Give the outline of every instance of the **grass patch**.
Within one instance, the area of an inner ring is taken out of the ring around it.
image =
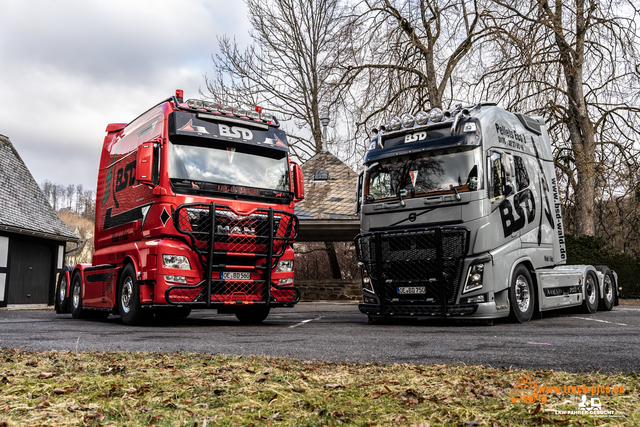
[[[636,375],[590,373],[576,374],[548,371],[530,371],[458,365],[392,365],[313,362],[282,358],[244,357],[181,353],[73,352],[34,352],[0,349],[0,426],[29,425],[142,425],[173,426],[337,426],[341,425],[366,426],[529,426],[547,424],[586,426],[598,425],[617,426],[640,425],[639,382]],[[617,418],[598,415],[557,415],[556,410],[577,410],[582,393],[547,393],[545,403],[511,403],[511,391],[526,375],[539,386],[624,386],[624,394],[595,394],[600,400],[603,410],[616,412]]]

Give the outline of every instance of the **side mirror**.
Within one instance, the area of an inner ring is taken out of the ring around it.
[[[363,181],[364,171],[360,172],[358,178],[356,191],[355,210],[356,213],[359,213],[361,208],[361,204],[360,206],[362,195],[362,187]]]
[[[153,184],[153,166],[154,144],[153,140],[141,144],[138,148],[136,166],[136,180],[141,183],[148,184]]]
[[[293,180],[294,201],[296,202],[300,201],[304,199],[304,178],[302,170],[300,166],[296,162],[291,162],[293,165],[293,176],[292,180]]]

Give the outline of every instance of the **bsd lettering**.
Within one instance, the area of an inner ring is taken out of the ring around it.
[[[253,134],[251,130],[236,126],[230,127],[226,125],[220,124],[219,127],[220,135],[224,137],[241,138],[244,140],[253,140]]]
[[[523,228],[527,223],[531,223],[535,217],[535,202],[532,191],[530,189],[526,189],[516,194],[513,198],[513,207],[510,200],[506,199],[502,201],[499,208],[504,232],[504,237],[507,237],[513,233]],[[517,220],[514,215],[514,211],[517,216]]]

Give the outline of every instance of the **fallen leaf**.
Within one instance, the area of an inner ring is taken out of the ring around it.
[[[214,388],[213,393],[218,396],[223,394],[224,392],[224,390],[219,389],[215,389]]]
[[[50,407],[52,405],[47,401],[43,401],[45,402],[42,402],[36,406],[36,409],[42,409]]]
[[[41,379],[48,379],[53,377],[54,376],[53,373],[49,372],[45,372],[41,373],[40,374],[38,377]]]
[[[265,377],[260,377],[256,379],[256,382],[264,382],[268,379]]]
[[[338,384],[328,383],[329,384],[325,384],[325,387],[329,388],[333,388],[334,389],[342,387],[342,386]]]
[[[278,394],[277,393],[275,394],[270,398],[269,403],[270,404],[278,398]]]
[[[375,422],[366,422],[365,425],[369,427],[377,426],[377,423]]]
[[[246,368],[245,371],[248,373],[254,374],[255,372],[254,370],[250,368]]]
[[[539,413],[541,409],[541,405],[539,402],[536,407],[532,410],[530,412],[531,415],[535,415]]]
[[[163,416],[162,414],[158,414],[154,416],[153,416],[149,422],[150,424],[154,424],[158,422]]]

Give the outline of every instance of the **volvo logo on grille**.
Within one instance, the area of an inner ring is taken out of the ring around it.
[[[227,235],[231,234],[256,235],[256,229],[253,227],[243,227],[235,226],[231,227],[228,225],[218,225],[216,232],[218,234]]]

